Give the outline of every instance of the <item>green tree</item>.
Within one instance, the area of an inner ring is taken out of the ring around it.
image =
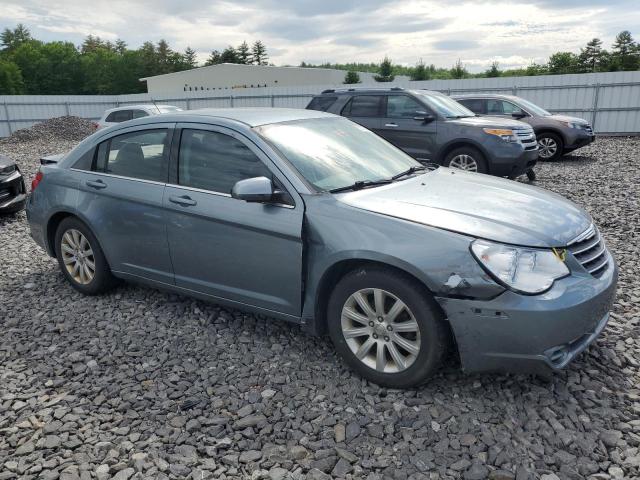
[[[185,64],[188,68],[195,68],[197,65],[197,61],[196,54],[195,50],[194,50],[189,47],[187,47],[183,56],[183,60]]]
[[[208,58],[205,62],[205,66],[215,65],[218,64],[222,63],[221,60],[221,55],[219,51],[217,50],[213,50]]]
[[[124,55],[127,50],[127,46],[126,42],[121,39],[117,39],[115,43],[114,50],[115,48],[116,53],[121,54],[119,55]]]
[[[373,77],[378,82],[391,82],[395,79],[395,75],[393,73],[393,68],[391,60],[386,56],[385,56],[379,67],[379,74]]]
[[[577,73],[579,69],[579,63],[577,55],[571,52],[557,52],[550,56],[547,67],[550,74],[564,74]]]
[[[117,78],[117,66],[119,55],[115,52],[105,47],[101,47],[88,51],[81,55],[81,63],[83,74],[82,94],[114,94],[119,93],[116,86]]]
[[[268,65],[268,58],[266,46],[259,40],[254,42],[252,49],[252,63],[258,65]]]
[[[451,77],[454,79],[460,79],[465,78],[469,76],[468,72],[464,66],[460,59],[458,59],[456,63],[450,70]]]
[[[229,46],[223,50],[220,56],[220,63],[231,63],[235,64],[240,63],[237,52],[234,47]]]
[[[420,81],[429,80],[431,75],[429,74],[431,73],[427,68],[421,58],[413,70],[411,72],[410,76],[411,80],[416,81]]]
[[[12,30],[6,27],[0,35],[0,42],[4,51],[10,52],[13,51],[21,45],[32,40],[33,39],[27,27],[20,23]]]
[[[0,59],[0,95],[15,95],[24,93],[24,85],[21,72],[18,66],[13,62]]]
[[[599,38],[594,38],[589,42],[588,42],[585,48],[581,49],[580,55],[578,56],[579,70],[585,72],[595,72],[603,70],[607,56],[607,52],[602,49],[602,42]]]
[[[502,72],[501,72],[499,68],[499,64],[496,60],[491,64],[490,68],[485,71],[485,76],[490,78],[495,77],[500,77]]]
[[[358,73],[354,71],[348,71],[346,75],[343,83],[346,84],[356,84],[361,83],[360,77]]]
[[[239,63],[244,64],[251,64],[252,59],[252,55],[251,50],[249,46],[245,40],[237,47],[236,51]]]
[[[81,45],[80,49],[83,54],[96,51],[98,49],[106,47],[105,43],[98,36],[88,35],[84,40],[82,45]]]
[[[611,60],[617,70],[636,70],[640,69],[640,45],[635,42],[630,32],[626,30],[618,34],[612,46]]]

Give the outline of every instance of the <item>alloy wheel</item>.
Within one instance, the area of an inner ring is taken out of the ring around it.
[[[69,229],[63,235],[61,241],[61,253],[65,267],[70,275],[77,283],[85,285],[91,283],[95,276],[95,259],[93,250],[88,240],[79,230],[73,229]]]
[[[547,137],[543,137],[538,141],[539,151],[539,157],[546,159],[553,157],[557,151],[558,147],[557,143],[553,138]]]
[[[341,323],[342,333],[350,350],[364,365],[383,373],[398,373],[408,368],[414,363],[420,352],[420,328],[413,314],[406,304],[398,297],[387,291],[375,288],[358,290],[348,297],[342,309],[341,316]]]
[[[476,172],[478,171],[478,165],[476,161],[472,156],[465,154],[460,154],[453,157],[449,164],[449,168],[455,168],[460,169],[465,171]]]

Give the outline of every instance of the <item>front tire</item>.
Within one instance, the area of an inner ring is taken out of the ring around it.
[[[56,256],[61,270],[68,282],[78,291],[87,295],[96,295],[107,291],[115,285],[116,281],[112,275],[107,261],[96,238],[88,227],[78,219],[73,217],[66,217],[58,226],[55,237],[55,246]]]
[[[539,157],[541,160],[552,161],[558,160],[563,155],[564,143],[561,137],[555,133],[547,132],[543,132],[537,136],[537,140],[539,148]]]
[[[486,160],[480,151],[472,147],[461,147],[453,150],[447,154],[444,161],[444,165],[451,168],[456,168],[465,171],[481,173],[486,173],[488,172]]]
[[[328,329],[336,350],[350,367],[366,379],[382,386],[397,388],[410,388],[424,383],[439,367],[448,343],[446,326],[431,297],[417,282],[406,275],[393,270],[375,267],[361,267],[347,274],[336,284],[329,300],[328,311]]]

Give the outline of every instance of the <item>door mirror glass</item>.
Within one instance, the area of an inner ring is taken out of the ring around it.
[[[274,200],[274,190],[272,181],[268,178],[263,176],[245,179],[236,182],[231,191],[231,196],[236,199],[243,200],[247,202],[258,203],[267,203]]]
[[[521,110],[512,113],[512,117],[516,119],[520,119],[526,117],[527,115],[526,113]]]
[[[431,114],[425,111],[416,111],[414,115],[413,119],[417,121],[421,121],[425,123],[427,123],[431,122],[435,120],[435,117]]]

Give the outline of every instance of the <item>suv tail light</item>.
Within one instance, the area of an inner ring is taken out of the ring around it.
[[[32,181],[31,186],[31,191],[33,192],[36,188],[43,178],[43,173],[40,171],[39,170],[36,174],[36,175]]]

